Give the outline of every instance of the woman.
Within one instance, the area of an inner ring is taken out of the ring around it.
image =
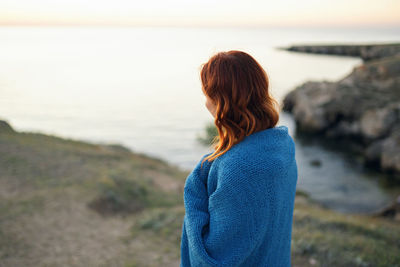
[[[181,267],[198,266],[266,266],[271,267],[291,265],[291,236],[294,202],[297,180],[297,167],[295,157],[295,145],[286,126],[276,126],[279,119],[279,105],[269,94],[269,85],[268,76],[258,62],[248,54],[240,51],[219,52],[202,65],[201,76],[202,88],[207,100],[206,106],[214,118],[218,133],[214,141],[214,151],[203,156],[186,180],[184,190],[185,214],[182,227],[181,246]]]

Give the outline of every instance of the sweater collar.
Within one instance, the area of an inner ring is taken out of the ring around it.
[[[287,135],[288,133],[288,127],[284,125],[280,125],[274,127],[255,132],[245,137],[245,139],[250,139],[262,136],[267,136],[271,134],[280,134]]]

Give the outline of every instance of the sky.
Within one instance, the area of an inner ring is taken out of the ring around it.
[[[140,26],[144,25],[153,26],[165,25],[190,26],[396,26],[400,25],[400,0],[277,0],[273,1],[261,0],[127,0],[0,0],[0,25],[97,25]]]

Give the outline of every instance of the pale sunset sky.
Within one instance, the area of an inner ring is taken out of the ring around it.
[[[156,26],[162,25],[181,26],[393,26],[400,25],[400,0],[277,0],[273,1],[261,0],[128,0],[8,0],[0,0],[0,25],[104,25],[139,26],[143,25]]]

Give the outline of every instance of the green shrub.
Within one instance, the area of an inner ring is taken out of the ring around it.
[[[205,128],[205,131],[204,135],[201,135],[197,136],[197,139],[200,144],[207,146],[212,145],[213,142],[215,137],[218,136],[218,131],[214,123],[208,123]]]
[[[177,196],[171,195],[157,189],[153,184],[151,180],[146,179],[140,180],[114,174],[101,181],[98,185],[99,195],[96,199],[89,203],[89,206],[102,214],[131,213],[136,213],[148,207],[169,206],[179,204],[180,198]]]

